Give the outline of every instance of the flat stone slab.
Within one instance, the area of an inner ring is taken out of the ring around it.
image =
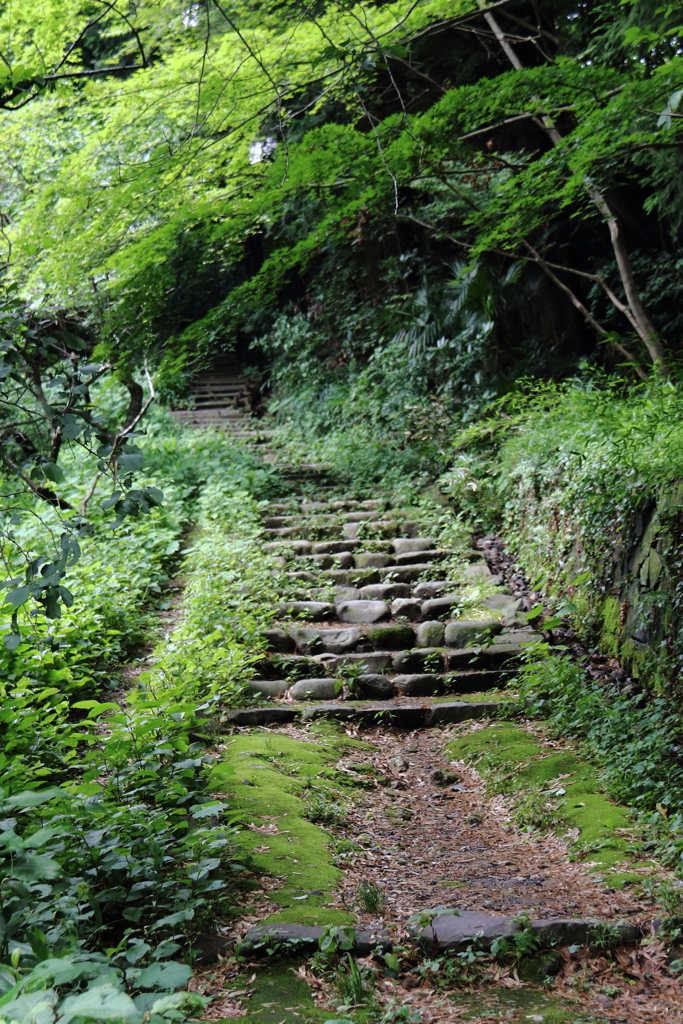
[[[297,709],[284,707],[268,707],[264,708],[251,708],[237,709],[228,713],[228,720],[236,725],[247,726],[262,725],[272,723],[284,723],[294,721],[298,714]]]
[[[392,661],[393,669],[397,672],[403,673],[428,672],[439,672],[444,670],[444,651],[439,648],[422,647],[409,650],[400,651],[395,654]]]
[[[396,538],[393,542],[393,549],[398,554],[411,553],[425,551],[434,548],[436,542],[431,538],[416,538]]]
[[[411,625],[398,623],[382,623],[374,625],[366,625],[363,630],[367,639],[376,649],[386,650],[400,650],[413,647],[415,639],[415,634]]]
[[[428,708],[425,718],[425,727],[431,727],[443,724],[449,724],[493,716],[497,711],[500,705],[495,702],[478,702],[450,701],[435,704]]]
[[[288,691],[289,697],[295,700],[333,700],[337,695],[337,681],[328,677],[326,678],[320,678],[302,679],[293,684]]]
[[[499,634],[502,628],[502,624],[496,620],[457,620],[446,624],[445,631],[445,645],[457,648],[464,648],[479,641],[483,641],[489,636]]]
[[[381,673],[390,665],[392,657],[392,653],[384,651],[385,652],[371,652],[339,655],[324,662],[332,671],[337,672],[341,667],[349,665],[357,665],[363,671],[367,673]]]
[[[329,554],[345,552],[349,552],[360,545],[360,540],[347,539],[341,540],[320,542],[313,545],[313,552],[316,554]]]
[[[396,555],[395,560],[397,566],[407,566],[429,562],[431,563],[442,560],[450,554],[447,550],[441,549],[430,549],[425,551],[413,552],[406,552]]]
[[[355,554],[355,564],[357,568],[366,568],[370,567],[380,569],[393,565],[393,556],[379,552],[360,552]]]
[[[389,583],[387,584],[376,584],[365,586],[360,589],[360,595],[362,600],[378,600],[388,602],[398,598],[406,598],[410,597],[410,585],[403,583]]]
[[[444,685],[440,676],[435,674],[423,673],[419,674],[396,675],[393,682],[397,694],[407,696],[428,696],[443,693],[444,689]]]
[[[273,698],[283,695],[291,684],[291,682],[283,680],[267,680],[257,679],[247,682],[247,689],[251,693]]]
[[[277,610],[282,614],[288,614],[292,616],[298,616],[313,621],[322,621],[330,618],[334,615],[335,606],[327,602],[305,601],[295,601],[283,605]]]
[[[451,580],[442,580],[440,581],[428,581],[420,583],[416,586],[413,593],[415,597],[421,600],[428,600],[449,592],[454,593],[458,585],[457,581]]]
[[[305,949],[308,955],[312,949],[317,947],[325,930],[321,927],[300,925],[283,922],[274,922],[270,924],[261,925],[250,928],[237,945],[236,952],[240,953],[248,951],[250,955],[267,954],[267,949],[272,947],[276,943],[280,946]],[[382,928],[355,928],[354,933],[354,941],[353,948],[356,955],[360,957],[369,956],[378,946],[384,954],[392,950],[392,941],[388,931]]]
[[[337,606],[337,614],[340,621],[352,623],[374,623],[390,617],[390,608],[384,601],[363,600],[357,601],[343,602]]]
[[[385,676],[377,673],[363,673],[358,678],[361,697],[368,699],[388,699],[393,696],[394,690],[392,681]]]
[[[458,914],[439,914],[425,928],[409,927],[409,931],[421,944],[439,952],[454,951],[463,951],[476,940],[478,946],[484,950],[489,949],[494,939],[510,937],[522,930],[522,926],[513,918],[496,916],[476,911],[463,911]],[[583,946],[590,945],[592,936],[599,937],[601,927],[605,922],[593,920],[555,918],[532,920],[528,927],[539,939],[543,947]],[[614,928],[620,945],[638,941],[642,934],[641,929],[632,924],[608,922],[610,928]]]
[[[325,652],[336,654],[353,651],[362,638],[361,630],[357,627],[350,627],[346,629],[319,629],[296,627],[289,631],[289,635],[302,653],[317,652]]]
[[[393,601],[391,607],[391,613],[393,618],[405,618],[411,621],[417,621],[421,618],[422,612],[422,603],[418,600],[411,598],[400,598]]]
[[[434,619],[439,619],[447,616],[451,613],[452,609],[460,604],[462,599],[459,595],[451,594],[429,599],[424,602],[422,608],[422,615],[425,620]]]
[[[394,566],[378,569],[380,577],[383,580],[390,576],[392,582],[415,583],[425,571],[432,569],[432,563],[419,563],[421,564],[406,566]]]

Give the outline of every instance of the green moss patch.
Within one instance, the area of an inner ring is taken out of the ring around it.
[[[623,860],[628,848],[626,841],[615,835],[614,830],[629,825],[626,811],[605,796],[597,768],[571,751],[555,751],[543,745],[542,741],[520,726],[501,722],[464,735],[447,745],[446,752],[450,757],[471,762],[488,778],[492,789],[508,793],[540,791],[547,789],[564,789],[560,813],[568,825],[578,829],[580,834],[579,844],[591,844],[587,855],[590,860],[603,865],[612,865]]]
[[[238,1019],[245,1024],[299,1024],[303,1021],[323,1021],[330,1018],[330,1012],[319,1011],[315,1008],[309,987],[303,979],[297,975],[298,961],[271,962],[256,971],[256,978],[253,986],[256,990],[245,1003],[249,1014]]]
[[[292,909],[278,919],[301,923],[338,923],[336,913],[322,908],[338,885],[342,873],[332,862],[329,833],[306,818],[306,797],[313,794],[333,802],[345,802],[335,765],[342,751],[351,745],[365,749],[367,745],[350,739],[333,728],[318,728],[311,738],[298,740],[279,733],[260,730],[242,734],[230,742],[223,758],[234,768],[235,774],[231,787],[232,806],[247,827],[240,835],[241,845],[250,853],[256,870],[277,878],[282,882],[275,897],[280,905]],[[342,915],[345,921],[351,919],[349,915]]]
[[[576,1024],[580,1008],[578,1004],[547,995],[537,989],[526,988],[512,989],[492,989],[481,995],[459,995],[451,997],[453,1002],[464,1009],[462,1020],[485,1017],[489,1020],[493,1014],[498,1014],[506,1021],[518,1022],[526,1024],[530,1020],[542,1020],[544,1024]]]

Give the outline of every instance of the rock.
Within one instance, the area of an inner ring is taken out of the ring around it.
[[[315,584],[318,580],[318,576],[314,573],[310,571],[298,571],[294,572],[288,572],[287,575],[288,579],[293,580],[302,581],[300,582]]]
[[[430,538],[418,538],[396,538],[393,542],[393,549],[398,554],[419,552],[428,550],[434,548],[434,541]]]
[[[406,598],[410,596],[410,588],[407,584],[395,583],[387,584],[376,584],[363,587],[360,590],[361,598],[367,600],[379,600],[390,602],[395,599],[402,598]]]
[[[294,721],[298,713],[295,708],[275,707],[266,707],[264,708],[254,708],[238,709],[228,713],[228,720],[236,725],[245,726],[264,725],[272,722],[283,723]]]
[[[309,677],[320,674],[320,664],[318,659],[314,657],[301,655],[282,655],[277,658],[269,659],[264,659],[256,663],[255,671],[260,678],[273,680],[285,675],[289,678],[289,686],[296,679]],[[325,655],[325,657],[335,657],[332,655]]]
[[[359,601],[343,602],[337,606],[337,613],[340,621],[352,623],[374,623],[390,617],[390,610],[388,605],[382,601],[359,600]]]
[[[360,692],[359,696],[362,698],[375,699],[389,699],[393,694],[393,683],[385,675],[368,673],[359,676],[358,681]]]
[[[508,674],[498,669],[471,669],[463,671],[458,671],[446,674],[443,678],[446,693],[467,694],[480,692],[503,686],[507,682]],[[450,666],[450,658],[446,657],[449,668]]]
[[[543,634],[532,629],[505,629],[498,638],[497,644],[516,644],[521,645],[544,641]]]
[[[386,568],[381,568],[378,570],[381,580],[387,579],[391,582],[398,582],[413,583],[421,577],[424,572],[432,568],[431,564],[421,564],[417,565],[403,566],[394,566]]]
[[[424,619],[437,618],[442,618],[451,614],[452,610],[460,605],[461,601],[461,596],[451,594],[430,599],[424,602],[422,608],[422,614]]]
[[[519,611],[522,607],[522,600],[513,598],[512,596],[504,594],[494,594],[485,598],[480,602],[483,606],[499,612],[504,615],[507,615]]]
[[[381,673],[390,665],[391,659],[391,653],[387,652],[368,652],[364,653],[346,654],[327,659],[325,664],[334,672],[338,672],[341,667],[351,665],[356,665],[362,670],[367,673]]]
[[[228,951],[232,946],[232,940],[227,936],[221,935],[217,933],[202,933],[192,940],[192,945],[193,953],[197,960],[203,965],[216,964],[221,957],[225,957]]]
[[[401,566],[426,563],[431,563],[442,560],[451,553],[440,549],[429,549],[431,550],[416,552],[407,552],[395,555],[395,561],[397,566]]]
[[[406,771],[409,767],[409,763],[403,756],[397,755],[399,756],[392,757],[389,761],[389,765],[397,771],[402,772]]]
[[[370,956],[373,951],[379,947],[382,953],[387,953],[391,951],[392,947],[392,940],[387,930],[383,928],[361,928],[355,930],[354,950],[358,957],[365,957]]]
[[[237,945],[235,950],[238,955],[248,952],[251,956],[256,955],[267,955],[267,949],[272,947],[276,944],[280,947],[287,947],[293,950],[298,949],[305,949],[308,956],[313,949],[318,947],[319,940],[324,933],[324,929],[320,927],[290,924],[283,922],[274,922],[269,924],[261,925],[250,928]]]
[[[443,685],[438,675],[434,674],[423,673],[421,674],[399,675],[394,677],[393,684],[394,688],[398,695],[403,696],[430,696],[443,691]]]
[[[324,652],[336,654],[352,651],[360,641],[362,637],[361,630],[357,627],[351,627],[347,629],[340,629],[318,630],[302,627],[296,627],[290,630],[290,635],[302,653]]]
[[[496,715],[499,705],[493,702],[465,702],[456,701],[434,704],[428,709],[424,723],[429,727],[444,724],[451,724]]]
[[[476,911],[463,911],[457,916],[451,913],[439,914],[424,928],[409,926],[409,930],[421,945],[438,952],[455,951],[463,951],[476,939],[480,948],[488,949],[495,938],[510,937],[520,930],[521,926],[510,918],[495,916]]]
[[[266,640],[266,648],[268,651],[282,653],[290,653],[294,650],[295,644],[293,640],[287,632],[280,628],[272,628],[263,631],[263,635]]]
[[[285,693],[288,688],[292,683],[284,680],[262,680],[252,680],[247,683],[247,688],[250,693],[275,698]]]
[[[493,575],[485,561],[481,561],[470,565],[465,568],[463,574],[464,579],[470,582],[475,582],[488,580],[490,581]]]
[[[320,678],[316,679],[301,679],[289,688],[288,695],[292,700],[330,700],[340,695],[337,693],[338,681],[330,678]]]
[[[327,502],[302,502],[300,508],[302,513],[306,515],[319,512],[325,510],[329,507]]]
[[[438,648],[421,648],[401,651],[394,655],[392,662],[393,669],[397,672],[437,672],[443,669],[443,651]]]
[[[347,514],[346,518],[349,523],[360,523],[367,521],[377,520],[379,517],[377,510],[368,510],[364,511],[352,511]]]
[[[342,527],[342,532],[345,538],[350,539],[357,539],[360,528],[362,524],[359,522],[350,522],[344,524]]]
[[[283,605],[284,614],[288,614],[292,617],[296,617],[313,621],[321,621],[332,617],[335,609],[331,603],[310,601],[297,601]]]
[[[455,650],[450,652],[448,656],[448,665],[450,669],[454,669],[470,667],[475,669],[498,668],[512,668],[519,664],[523,650],[522,646],[511,644],[493,644],[483,648],[477,653],[470,649]]]
[[[378,552],[360,552],[355,554],[355,564],[357,568],[367,568],[365,567],[382,568],[393,565],[393,558],[389,555]]]
[[[445,771],[439,768],[436,768],[430,772],[430,779],[434,785],[441,787],[445,787],[453,784],[459,782],[459,777],[456,773]]]
[[[464,648],[476,642],[485,640],[488,636],[500,633],[502,627],[501,623],[495,620],[456,620],[447,624],[445,630],[445,641],[446,645],[457,648]]]
[[[342,540],[319,542],[313,545],[313,550],[315,554],[333,554],[343,552],[345,553],[359,546],[361,541],[344,539]]]
[[[335,590],[335,604],[358,600],[360,599],[360,591],[357,587],[340,587]]]
[[[421,623],[417,628],[415,646],[419,648],[431,648],[443,646],[445,630],[444,624],[440,621],[436,620],[430,620]]]
[[[513,918],[499,917],[478,912],[464,911],[459,916],[444,913],[435,917],[430,925],[423,929],[410,929],[422,944],[436,948],[440,951],[465,949],[475,937],[482,948],[487,949],[495,938],[509,938],[522,928]],[[583,946],[590,942],[591,936],[600,926],[600,922],[578,919],[549,919],[531,921],[529,927],[544,947],[576,945]],[[641,930],[634,925],[623,923],[615,927],[621,943],[631,943],[639,940],[642,934]],[[559,961],[546,961],[548,965],[559,964],[557,974],[565,961],[560,955]],[[543,960],[540,956],[525,960]],[[549,975],[547,969],[540,979]],[[529,973],[533,973],[533,968],[529,968]],[[540,969],[545,966],[542,961]]]
[[[286,541],[282,540],[263,544],[261,550],[268,553],[279,553],[285,549],[290,551],[299,556],[305,556],[310,554],[312,549],[311,542],[304,540],[294,540]]]
[[[386,538],[395,536],[399,528],[397,523],[393,520],[388,519],[380,520],[379,519],[368,523],[367,536],[377,537],[381,536]]]
[[[375,649],[386,651],[391,650],[399,650],[413,646],[415,635],[413,629],[406,624],[393,624],[369,625],[364,627],[365,636]]]
[[[427,581],[417,585],[413,591],[413,595],[420,600],[426,600],[437,597],[445,592],[454,592],[458,584],[456,581]]]
[[[561,954],[557,951],[550,951],[534,956],[524,956],[517,962],[517,973],[521,981],[533,984],[542,985],[546,979],[555,977],[562,971],[565,961]]]
[[[402,598],[393,601],[391,607],[391,612],[392,618],[404,618],[410,621],[416,621],[422,616],[422,606],[421,602],[408,598]]]

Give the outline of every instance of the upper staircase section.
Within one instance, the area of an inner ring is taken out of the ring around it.
[[[237,370],[215,370],[202,373],[196,378],[192,392],[195,404],[193,409],[176,410],[171,413],[178,421],[190,427],[214,429],[229,432],[235,438],[257,443],[270,441],[272,432],[259,429],[259,421],[252,414],[252,387],[247,378]]]

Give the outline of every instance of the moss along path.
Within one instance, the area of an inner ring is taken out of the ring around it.
[[[251,881],[242,918],[223,921],[218,947],[226,957],[199,969],[195,985],[213,996],[206,1017],[260,1022],[362,1021],[683,1021],[683,1003],[670,952],[652,922],[664,915],[649,894],[647,880],[665,872],[637,855],[629,812],[608,800],[598,770],[566,743],[521,716],[513,682],[525,646],[541,638],[527,625],[518,600],[503,588],[470,535],[438,499],[407,506],[386,494],[370,502],[337,492],[321,467],[297,471],[303,494],[264,509],[262,544],[271,559],[280,601],[267,636],[268,651],[250,684],[252,704],[229,713],[233,727],[220,746],[235,771],[229,799],[245,825],[241,840],[251,855]]]

